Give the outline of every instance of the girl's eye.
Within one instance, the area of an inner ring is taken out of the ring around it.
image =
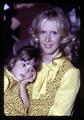
[[[23,67],[27,66],[25,65],[27,64],[22,64]]]
[[[33,72],[34,71],[33,68],[29,68],[29,71]]]

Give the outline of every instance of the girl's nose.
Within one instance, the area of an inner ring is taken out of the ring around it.
[[[28,73],[28,69],[25,69],[24,71],[24,75],[26,75]]]
[[[26,66],[28,65],[26,65],[23,70],[24,75],[26,75],[28,71],[29,67]]]
[[[33,71],[33,67],[31,65],[27,65],[26,69],[26,73]]]

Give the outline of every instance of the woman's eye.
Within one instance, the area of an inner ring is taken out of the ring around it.
[[[51,35],[56,35],[58,33],[54,31],[53,32],[52,30]]]
[[[45,34],[45,31],[41,31],[40,34]]]

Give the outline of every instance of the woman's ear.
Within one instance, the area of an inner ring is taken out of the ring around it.
[[[38,39],[39,38],[35,37],[35,42],[38,42]]]

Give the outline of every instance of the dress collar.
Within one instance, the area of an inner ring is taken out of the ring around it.
[[[18,81],[10,71],[5,67],[4,69],[7,74],[8,77],[13,79],[14,80],[18,82]]]

